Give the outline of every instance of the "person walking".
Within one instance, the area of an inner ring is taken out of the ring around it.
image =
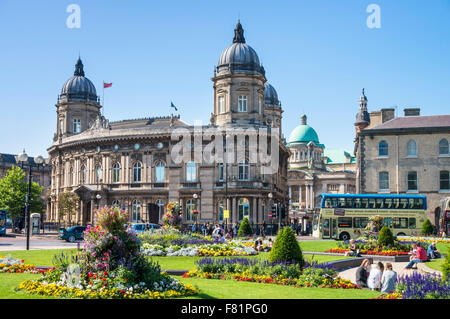
[[[383,273],[381,280],[381,292],[384,293],[389,293],[395,291],[395,284],[397,276],[397,273],[394,271],[391,263],[386,263],[386,269]]]

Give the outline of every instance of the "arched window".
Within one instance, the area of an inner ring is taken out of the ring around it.
[[[186,220],[189,221],[195,220],[195,216],[197,216],[191,212],[194,210],[196,210],[196,204],[195,200],[190,199],[192,200],[186,200]]]
[[[378,147],[379,154],[377,155],[382,156],[387,156],[389,155],[388,150],[388,143],[384,140],[379,143],[379,149]]]
[[[86,168],[87,167],[83,166],[81,168],[81,183],[86,183]]]
[[[415,141],[414,140],[410,140],[407,144],[407,156],[416,157],[417,157],[417,145]]]
[[[249,218],[249,202],[247,198],[240,198],[238,204],[239,220],[241,220],[245,217]]]
[[[112,208],[116,207],[120,208],[120,201],[118,200],[114,200],[111,205],[111,207],[114,207]]]
[[[165,163],[161,161],[156,163],[155,172],[155,182],[165,182]]]
[[[96,174],[97,182],[101,182],[102,178],[102,168],[99,164],[96,168]]]
[[[443,191],[450,191],[450,176],[449,171],[440,171],[440,190]]]
[[[140,162],[136,162],[133,166],[133,181],[134,183],[141,182],[141,178],[142,164]]]
[[[140,201],[136,200],[134,200],[132,204],[132,222],[137,222],[141,221],[141,205]]]
[[[439,155],[449,155],[449,143],[447,139],[441,139],[439,143]]]
[[[191,161],[187,163],[186,164],[186,181],[189,182],[194,182],[197,180],[196,167],[196,163],[192,161]]]
[[[250,170],[249,164],[247,160],[239,162],[239,180],[244,180],[242,181],[249,180]]]
[[[120,180],[120,165],[121,164],[117,163],[113,166],[113,183],[118,183]]]

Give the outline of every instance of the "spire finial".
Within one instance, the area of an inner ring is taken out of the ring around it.
[[[306,114],[302,114],[301,117],[301,125],[307,125],[307,118]]]
[[[238,19],[238,22],[234,31],[234,36],[233,43],[245,43],[244,32],[244,31],[240,22],[240,19]]]
[[[82,62],[80,56],[79,57],[77,63],[76,63],[74,75],[77,76],[85,76],[83,63]]]

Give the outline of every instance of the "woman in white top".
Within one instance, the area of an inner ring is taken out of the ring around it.
[[[367,282],[368,287],[372,290],[379,290],[381,287],[381,281],[382,275],[384,268],[383,264],[379,261],[376,266],[372,264]]]

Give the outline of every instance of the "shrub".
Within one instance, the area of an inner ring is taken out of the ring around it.
[[[431,223],[429,219],[426,219],[422,225],[422,232],[421,230],[422,235],[432,235],[434,232],[434,227]]]
[[[241,237],[245,236],[249,236],[253,235],[253,231],[249,221],[247,217],[244,217],[244,218],[240,225],[238,232],[238,236]]]
[[[279,232],[274,243],[269,256],[269,260],[272,262],[280,261],[293,262],[300,264],[302,268],[304,264],[304,261],[301,249],[296,239],[294,231],[290,227],[286,227]]]
[[[381,246],[393,246],[394,244],[394,237],[392,232],[388,226],[383,226],[380,232],[378,239],[378,245]]]

